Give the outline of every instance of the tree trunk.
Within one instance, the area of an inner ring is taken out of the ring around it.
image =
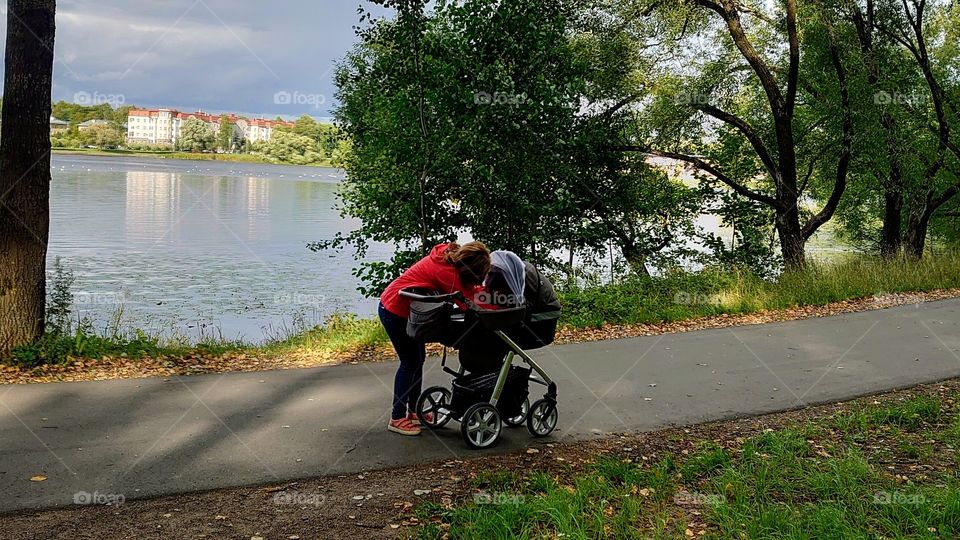
[[[905,248],[907,255],[918,260],[922,258],[924,253],[930,218],[930,213],[926,211],[917,213],[911,213],[908,223],[908,227],[905,240]]]
[[[646,266],[647,256],[643,251],[633,246],[621,246],[621,251],[631,271],[634,275],[645,276],[650,276],[649,270]]]
[[[46,287],[46,251],[49,227],[50,144],[50,126],[53,55],[55,28],[55,0],[8,0],[7,34],[5,57],[5,73],[0,144],[0,356],[7,356],[14,348],[34,341],[43,335]]]
[[[780,241],[781,253],[784,261],[784,265],[787,270],[803,269],[806,265],[805,248],[805,241],[802,228],[799,221],[799,213],[795,205],[787,211],[778,211],[776,218],[776,227]]]
[[[894,257],[899,254],[902,246],[902,225],[903,197],[899,189],[892,189],[889,186],[885,191],[885,201],[882,232],[881,247],[881,255],[886,258]]]

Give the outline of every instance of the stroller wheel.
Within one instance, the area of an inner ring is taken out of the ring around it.
[[[517,416],[510,418],[504,418],[503,421],[506,426],[511,427],[518,427],[523,425],[526,421],[530,406],[529,399],[525,399],[521,407],[521,414]]]
[[[557,426],[558,418],[558,413],[556,403],[551,400],[541,399],[533,404],[529,412],[527,419],[527,424],[528,430],[533,437],[545,437],[551,434]]]
[[[447,424],[451,419],[451,415],[449,409],[452,395],[450,390],[441,386],[435,386],[427,389],[422,393],[417,402],[416,407],[417,413],[421,420],[421,424],[429,428],[440,428]]]
[[[461,419],[461,434],[465,442],[471,447],[477,449],[489,448],[497,442],[502,430],[502,424],[500,416],[496,408],[488,403],[477,403],[468,408]]]

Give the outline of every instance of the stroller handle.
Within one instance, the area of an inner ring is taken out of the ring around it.
[[[414,300],[425,302],[440,303],[455,300],[464,301],[464,296],[459,290],[452,293],[439,295],[424,295],[405,290],[399,292],[400,296]]]

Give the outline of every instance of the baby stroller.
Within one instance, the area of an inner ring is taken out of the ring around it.
[[[411,314],[408,324],[408,335],[420,341],[444,344],[442,369],[453,376],[452,389],[436,385],[422,392],[416,407],[423,426],[439,429],[453,419],[459,421],[461,436],[469,447],[479,449],[491,447],[499,440],[503,426],[516,427],[525,424],[532,437],[545,437],[552,433],[558,422],[556,385],[547,374],[526,352],[553,343],[561,308],[550,282],[532,265],[522,262],[513,252],[493,252],[493,268],[487,282],[492,298],[468,299],[459,293],[437,295],[405,290],[400,294],[411,299]],[[546,386],[546,393],[531,405],[528,398],[530,382]],[[460,351],[460,367],[456,370],[447,366],[447,346]],[[518,356],[528,367],[513,365]],[[499,306],[499,310],[482,308],[478,304]]]

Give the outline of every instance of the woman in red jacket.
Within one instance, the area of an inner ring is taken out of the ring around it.
[[[434,290],[444,294],[460,291],[469,298],[482,283],[491,266],[490,252],[482,242],[471,242],[461,246],[455,243],[436,245],[428,256],[420,260],[389,285],[382,294],[378,310],[380,319],[397,353],[400,363],[395,379],[392,417],[387,430],[404,435],[420,435],[420,422],[415,410],[422,386],[422,370],[425,357],[425,347],[408,336],[406,330],[410,309],[410,300],[399,295],[401,290],[415,288]]]

